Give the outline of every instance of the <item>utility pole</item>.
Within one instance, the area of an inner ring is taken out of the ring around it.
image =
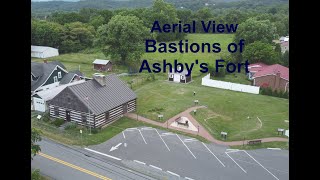
[[[89,117],[88,115],[88,120],[87,123],[90,119],[90,110],[89,106],[90,108],[89,98],[87,95],[86,98],[88,106],[88,111]],[[89,135],[91,135],[91,124],[89,121]]]

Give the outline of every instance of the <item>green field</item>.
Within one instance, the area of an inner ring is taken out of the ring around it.
[[[164,114],[164,121],[194,105],[194,99],[199,100],[199,105],[204,105],[209,108],[203,109],[199,109],[194,117],[216,138],[220,140],[220,131],[228,132],[228,137],[227,141],[243,140],[243,138],[250,139],[269,137],[273,137],[277,136],[277,128],[281,128],[288,129],[288,123],[284,122],[288,119],[288,109],[289,101],[285,99],[261,95],[257,95],[201,86],[201,79],[197,78],[191,84],[181,84],[164,81],[159,81],[145,85],[135,91],[138,95],[137,108],[138,114],[147,118],[152,119],[157,121],[157,114]],[[196,97],[193,96],[193,91],[196,91]],[[259,117],[262,123],[258,120],[257,117]]]

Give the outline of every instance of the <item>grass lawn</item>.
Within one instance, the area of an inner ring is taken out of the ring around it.
[[[152,63],[159,62],[161,65],[164,58],[165,59],[169,62],[173,63],[176,58],[180,63],[187,63],[190,65],[195,62],[198,58],[199,64],[203,62],[207,63],[210,65],[214,65],[215,67],[215,61],[216,59],[220,59],[221,55],[228,53],[229,53],[227,49],[227,45],[232,42],[233,36],[232,34],[188,34],[186,38],[188,41],[189,47],[191,43],[195,42],[201,45],[201,43],[209,43],[211,44],[216,43],[220,43],[221,51],[222,52],[216,53],[213,52],[209,53],[205,52],[205,53],[200,52],[196,53],[189,52],[187,53],[178,53],[180,52],[172,53],[161,53],[157,52],[153,53],[145,53],[142,58],[148,60],[149,63]],[[195,64],[193,69],[192,71],[193,75],[197,76],[198,75],[202,75],[204,74],[199,71],[200,69],[199,65]]]
[[[249,150],[253,149],[270,148],[279,148],[287,150],[289,150],[288,142],[265,142],[265,143],[250,145],[245,145],[231,146],[231,148],[236,149]]]
[[[80,126],[74,129],[60,130],[56,127],[51,124],[35,119],[36,115],[32,119],[32,127],[36,128],[41,130],[42,134],[43,135],[48,138],[57,141],[61,143],[72,145],[82,145],[86,146],[98,144],[102,143],[110,139],[121,132],[126,128],[146,126],[152,127],[164,130],[171,132],[189,136],[196,138],[203,142],[208,142],[207,140],[199,136],[194,135],[181,132],[169,129],[164,128],[138,121],[123,117],[110,125],[108,127],[104,128],[96,133],[89,136],[89,130]],[[79,132],[81,128],[83,131],[82,138]]]
[[[157,121],[157,114],[164,114],[164,121],[194,105],[193,101],[196,99],[199,100],[199,105],[204,105],[208,107],[207,109],[199,109],[195,117],[215,138],[220,139],[220,131],[228,132],[228,136],[227,141],[241,140],[245,137],[247,139],[251,139],[277,136],[277,128],[281,128],[288,129],[289,124],[284,121],[288,119],[288,109],[289,101],[285,99],[261,95],[257,95],[226,90],[209,87],[201,86],[201,78],[195,78],[191,84],[182,84],[169,82],[161,80],[151,83],[145,85],[135,91],[138,97],[137,104],[137,110],[138,114],[147,118]],[[196,91],[196,97],[193,96],[193,91]],[[257,119],[258,116],[262,123]]]

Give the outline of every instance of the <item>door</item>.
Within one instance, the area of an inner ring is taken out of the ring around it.
[[[174,82],[180,82],[180,75],[178,74],[174,74]]]
[[[123,114],[126,114],[127,112],[127,103],[123,104]]]
[[[70,111],[68,110],[66,110],[66,121],[71,121],[70,116]]]

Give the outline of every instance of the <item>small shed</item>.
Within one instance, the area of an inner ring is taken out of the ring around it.
[[[42,58],[47,58],[57,56],[59,55],[58,49],[50,47],[44,46],[32,46],[31,44],[31,57]]]
[[[189,75],[187,70],[183,70],[182,72],[174,72],[170,73],[169,71],[168,76],[168,80],[171,81],[181,83],[187,83],[191,81],[192,79],[191,74],[190,73]],[[180,71],[180,68],[177,69]]]
[[[95,59],[93,63],[93,69],[100,71],[112,71],[112,64],[110,60]]]

